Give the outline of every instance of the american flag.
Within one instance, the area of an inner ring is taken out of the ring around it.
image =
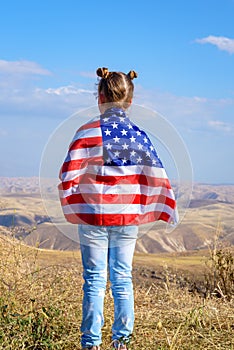
[[[70,145],[67,156],[61,168],[59,190],[61,204],[66,220],[74,224],[85,224],[103,226],[141,225],[160,220],[176,224],[178,220],[175,197],[166,173],[153,145],[146,133],[133,123],[121,108],[113,107],[78,129]]]

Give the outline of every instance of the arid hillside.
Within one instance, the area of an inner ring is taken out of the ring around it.
[[[137,243],[137,251],[142,252],[154,253],[161,252],[181,252],[189,250],[205,249],[212,243],[217,232],[219,233],[219,240],[226,244],[234,245],[234,185],[218,185],[196,184],[194,186],[191,200],[182,221],[178,227],[170,232],[165,232],[165,225],[156,225],[152,229],[141,235]],[[14,235],[17,238],[23,240],[26,244],[36,246],[43,248],[63,250],[75,250],[79,248],[78,242],[61,233],[59,229],[55,226],[48,215],[42,202],[39,186],[38,178],[0,178],[0,232]],[[53,206],[53,200],[57,202],[56,190],[56,186],[47,185],[46,192],[51,195]]]

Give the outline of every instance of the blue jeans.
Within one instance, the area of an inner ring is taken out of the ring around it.
[[[132,262],[138,230],[137,226],[101,226],[79,225],[79,233],[83,267],[83,274],[84,282],[83,289],[84,293],[83,300],[81,332],[82,332],[81,341],[82,347],[86,347],[101,344],[101,329],[104,323],[103,312],[103,307],[107,278],[107,268],[109,265],[109,274],[114,302],[114,322],[112,328],[112,340],[127,339],[133,330],[134,320],[134,299],[132,281]]]

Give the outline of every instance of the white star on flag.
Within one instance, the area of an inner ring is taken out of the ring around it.
[[[129,145],[125,143],[122,145],[122,146],[124,150],[127,150],[129,147]]]
[[[115,122],[112,124],[111,124],[113,128],[113,129],[117,129],[118,128],[118,124]]]
[[[121,140],[119,139],[121,138],[117,137],[117,134],[114,139],[113,137],[114,142],[117,143]]]
[[[126,136],[128,132],[126,132],[128,131],[124,129],[121,131],[122,135],[122,136]]]
[[[106,135],[106,136],[110,136],[111,134],[111,130],[108,129],[104,131]]]
[[[141,150],[143,149],[143,145],[139,143],[138,145],[138,149]]]

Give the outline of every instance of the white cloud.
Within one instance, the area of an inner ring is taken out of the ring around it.
[[[45,89],[33,86],[31,84],[23,83],[15,88],[11,82],[10,86],[6,85],[2,86],[0,81],[0,119],[2,115],[33,115],[38,117],[38,115],[45,116],[69,116],[77,110],[82,108],[83,109],[96,105],[97,102],[94,95],[94,91],[72,85],[45,88]]]
[[[159,113],[172,120],[179,121],[186,121],[190,122],[194,120],[194,116],[197,120],[198,119],[214,105],[214,101],[203,97],[195,96],[191,97],[175,95],[171,93],[159,91],[147,90],[138,85],[136,85],[134,102],[149,108],[153,109]]]
[[[229,98],[213,99],[200,96],[193,96],[189,97],[185,96],[180,96],[160,91],[147,90],[136,84],[134,103],[150,108],[157,112],[175,126],[175,127],[182,135],[189,134],[203,135],[212,131],[218,131],[218,125],[214,123],[208,124],[212,121],[221,121],[225,124],[219,126],[219,132],[222,126],[222,131],[227,133],[231,126],[227,122],[232,118],[234,111],[234,99]],[[232,126],[232,132],[234,132],[234,126]]]
[[[95,92],[90,90],[78,88],[72,85],[67,85],[69,86],[64,86],[56,88],[49,88],[45,90],[46,93],[50,94],[59,95],[57,96],[69,95],[73,95],[88,94],[92,94]]]
[[[228,133],[233,131],[234,130],[234,126],[232,124],[228,123],[218,120],[210,120],[208,123],[209,126],[214,129],[218,131],[227,132],[228,132]]]
[[[233,54],[234,52],[234,39],[226,38],[228,37],[218,36],[213,36],[211,35],[204,38],[198,39],[197,39],[194,41],[201,44],[205,44],[208,43],[214,45],[218,47],[218,49],[229,52],[231,54]]]
[[[72,114],[78,110],[96,106],[97,102],[94,95],[95,91],[85,86],[81,86],[74,84],[61,85],[56,87],[52,86],[45,88],[40,88],[24,82],[14,86],[10,81],[1,80],[6,82],[2,87],[0,79],[0,103],[1,115],[13,115],[48,116],[48,118],[63,118]],[[181,132],[185,133],[189,131],[194,133],[199,132],[206,132],[208,127],[217,130],[217,124],[208,124],[210,121],[221,120],[225,121],[226,118],[233,115],[234,103],[234,99],[210,99],[198,96],[191,97],[179,96],[157,90],[148,90],[137,84],[136,85],[134,103],[156,111],[163,116],[169,121]]]
[[[51,72],[37,64],[36,62],[23,60],[19,61],[12,61],[0,60],[0,73],[6,74],[10,74],[37,75],[51,75]]]

